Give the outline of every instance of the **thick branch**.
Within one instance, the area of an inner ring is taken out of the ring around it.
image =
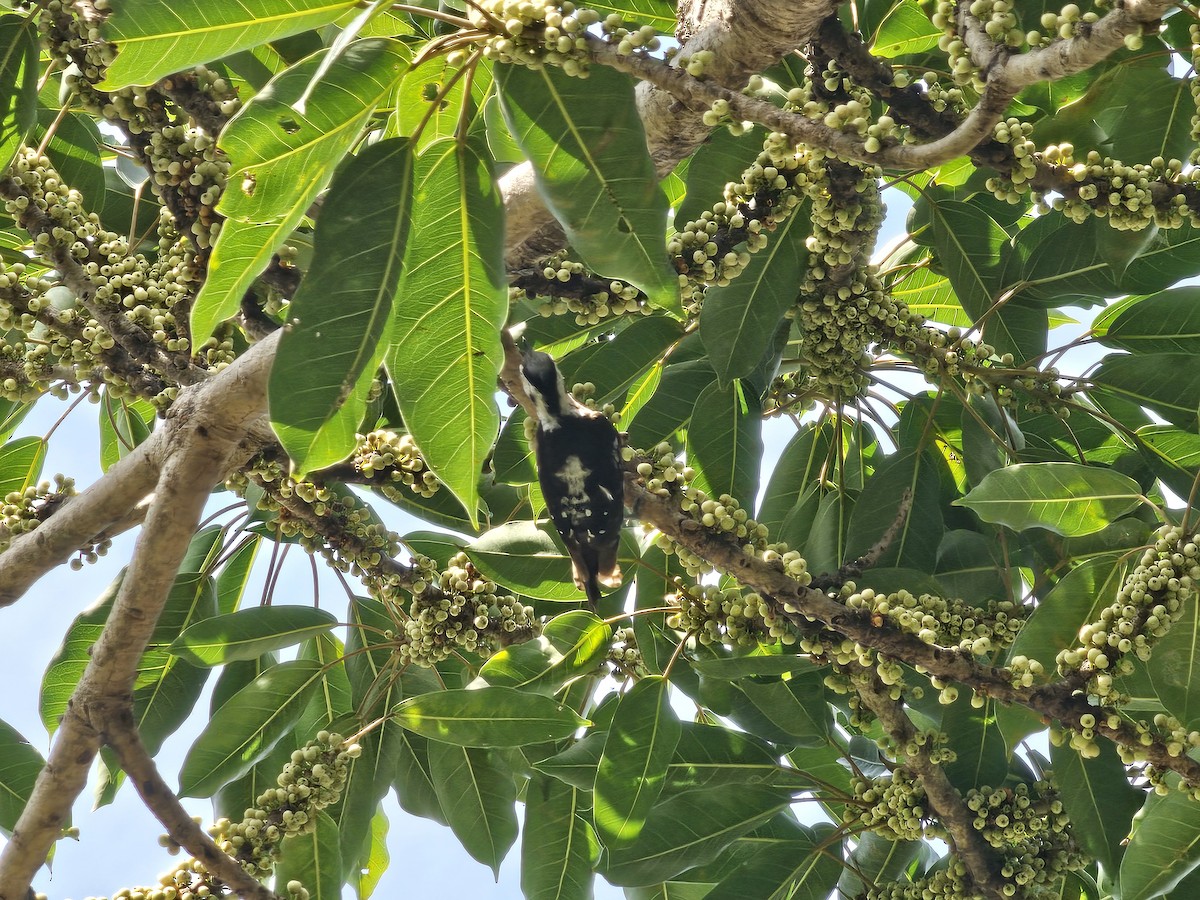
[[[147,808],[151,810],[173,840],[204,865],[207,871],[233,889],[239,896],[259,900],[276,900],[276,895],[246,872],[234,858],[221,851],[215,843],[191,817],[159,773],[142,742],[131,717],[122,715],[109,722],[104,733],[105,742],[116,752],[122,768],[127,774]]]
[[[999,866],[994,852],[980,833],[973,826],[974,815],[966,806],[960,794],[948,779],[943,768],[931,761],[928,742],[918,744],[916,730],[900,702],[891,700],[884,686],[873,677],[868,685],[856,682],[858,693],[897,745],[912,750],[903,763],[919,780],[932,807],[954,842],[954,850],[966,868],[975,887],[987,897],[1005,900],[1004,887],[1006,883],[999,873]]]
[[[1200,785],[1200,763],[1186,756],[1171,756],[1161,740],[1142,746],[1134,724],[1122,721],[1114,728],[1107,724],[1109,709],[1090,704],[1082,688],[1087,676],[1070,677],[1030,688],[1015,688],[1007,670],[987,664],[964,650],[929,644],[885,621],[878,625],[865,610],[853,610],[820,591],[801,585],[777,564],[746,553],[738,543],[705,527],[679,510],[676,501],[649,491],[635,475],[626,473],[626,502],[637,517],[652,525],[685,548],[773,602],[779,614],[803,628],[815,622],[881,654],[906,663],[942,681],[960,683],[981,694],[1029,708],[1068,727],[1082,731],[1081,719],[1085,714],[1095,719],[1094,731],[1136,750],[1141,757],[1164,771],[1175,771],[1192,783]]]
[[[101,737],[113,717],[129,716],[136,671],[198,523],[213,483],[225,472],[232,451],[237,445],[217,430],[181,414],[162,433],[171,435],[174,450],[160,471],[155,498],[107,622],[62,719],[48,759],[7,845],[0,852],[0,900],[25,900],[32,878],[45,860],[87,778],[89,767],[101,744]],[[245,426],[237,421],[235,430]]]
[[[162,461],[179,437],[179,427],[170,425],[161,427],[129,455],[114,465],[104,477],[66,502],[32,532],[18,537],[0,556],[0,608],[15,602],[40,576],[67,561],[74,552],[101,533],[114,534],[111,528],[117,522],[137,523],[131,513],[156,483]],[[219,436],[247,458],[272,439],[264,415],[266,408],[266,381],[278,337],[258,343],[235,362],[202,385],[183,392],[168,416],[168,422],[189,423],[194,429]],[[226,474],[223,470],[205,487],[206,491]]]

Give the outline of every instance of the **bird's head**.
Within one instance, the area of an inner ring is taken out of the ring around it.
[[[560,417],[569,403],[563,379],[552,357],[547,353],[536,351],[530,351],[525,353],[520,369],[523,385],[538,409],[539,419],[545,422],[548,418]]]

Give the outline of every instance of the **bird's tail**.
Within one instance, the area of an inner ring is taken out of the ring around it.
[[[589,607],[594,612],[596,611],[603,595],[602,595],[598,579],[594,572],[590,572],[586,578],[584,587]]]

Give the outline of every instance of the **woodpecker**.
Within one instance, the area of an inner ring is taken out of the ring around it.
[[[541,490],[553,522],[571,556],[575,586],[584,591],[593,609],[601,598],[600,585],[610,588],[620,586],[621,576],[617,555],[624,510],[618,431],[604,415],[579,403],[566,391],[563,379],[552,358],[544,352],[527,352],[520,367],[523,387],[537,408],[535,455]]]

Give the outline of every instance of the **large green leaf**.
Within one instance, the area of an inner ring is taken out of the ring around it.
[[[890,58],[923,52],[937,46],[942,32],[933,26],[927,15],[915,3],[895,3],[880,23],[871,41],[873,55]]]
[[[1200,817],[1196,816],[1195,803],[1185,791],[1173,788],[1163,797],[1151,792],[1135,822],[1135,826],[1121,862],[1119,873],[1120,895],[1123,900],[1149,900],[1169,892],[1186,876],[1200,865]]]
[[[1200,352],[1200,287],[1181,287],[1141,298],[1123,308],[1111,321],[1097,322],[1094,332],[1103,345],[1138,353],[1155,353],[1162,352],[1195,354]]]
[[[478,485],[486,455],[495,440],[500,420],[495,404],[496,379],[503,360],[498,334],[509,308],[503,265],[503,214],[487,157],[472,144],[446,140],[432,144],[417,158],[412,229],[398,301],[394,304],[392,342],[386,361],[404,420],[430,468],[461,502],[474,526],[479,503]]]
[[[612,640],[612,628],[593,613],[583,610],[571,610],[555,617],[544,626],[542,633],[538,638],[506,647],[489,658],[480,669],[479,677],[489,685],[503,685],[552,693],[568,680],[596,669],[607,656]]]
[[[174,654],[200,666],[214,666],[237,660],[256,659],[264,653],[299,643],[317,634],[326,632],[337,623],[336,617],[324,610],[298,606],[271,606],[248,608],[231,614],[210,617],[187,628],[168,648]]]
[[[1036,463],[1015,465],[994,471],[956,503],[969,508],[987,522],[1002,524],[1019,531],[1033,527],[1041,527],[1065,536],[1087,535],[1099,531],[1115,519],[1135,509],[1143,498],[1138,484],[1127,476],[1108,468],[1085,466],[1073,463]]]
[[[810,829],[797,827],[793,838],[765,841],[757,851],[725,876],[706,897],[715,900],[739,900],[750,897],[766,900],[826,900],[834,886],[842,869],[835,849],[826,846],[833,840],[831,826],[823,825]],[[848,891],[835,896],[855,897],[858,892]],[[869,832],[860,838],[873,837]]]
[[[632,446],[646,448],[671,437],[676,430],[687,425],[690,420],[697,396],[717,378],[707,360],[693,360],[666,366],[654,394],[638,411],[632,421],[623,423],[629,432],[629,442]]]
[[[116,60],[106,71],[102,88],[110,91],[136,84],[149,85],[171,73],[265,43],[331,23],[355,5],[347,0],[237,0],[233,2],[213,3],[202,0],[129,0],[116,5],[106,24],[106,37],[118,45],[119,52]]]
[[[1090,378],[1097,386],[1122,398],[1146,407],[1181,428],[1195,431],[1197,423],[1197,412],[1200,405],[1200,368],[1194,365],[1194,356],[1189,353],[1141,353],[1137,354],[1115,354],[1107,356]]]
[[[205,728],[187,753],[180,772],[181,796],[207,797],[212,795],[219,787],[245,774],[259,760],[263,758],[284,735],[289,734],[319,683],[321,665],[311,660],[296,660],[275,665],[235,694],[213,714]]]
[[[545,696],[520,691],[509,687],[497,686],[468,690],[435,691],[406,699],[393,709],[393,718],[401,726],[431,739],[467,747],[497,747],[518,746],[567,737],[579,727],[589,723],[572,710]]]
[[[99,418],[101,444],[100,455],[102,471],[107,471],[112,465],[132,452],[151,432],[157,414],[152,404],[145,400],[117,399],[106,391],[101,400]]]
[[[1156,692],[1164,707],[1190,732],[1200,727],[1200,620],[1195,602],[1185,605],[1182,617],[1173,624],[1166,636],[1159,640],[1147,665],[1147,670]]]
[[[413,162],[409,140],[400,138],[374,144],[339,169],[332,182],[316,229],[314,261],[288,311],[292,323],[280,342],[270,376],[269,394],[272,425],[300,475],[335,463],[353,452],[358,427],[366,411],[367,391],[386,350],[394,299],[400,281],[409,229],[413,179]]]
[[[948,779],[961,793],[986,786],[995,789],[1003,783],[1008,771],[1008,753],[1003,736],[996,719],[994,701],[986,702],[982,708],[976,708],[968,692],[964,692],[943,712],[940,727],[950,738],[957,758],[942,767]]]
[[[439,745],[430,755],[431,772],[439,800],[451,828],[469,854],[498,873],[500,865],[517,838],[518,826],[515,808],[516,791],[512,776],[496,759],[493,751],[479,748]]]
[[[973,321],[977,321],[991,307],[999,281],[999,264],[1001,249],[1008,240],[1008,234],[982,208],[960,201],[943,200],[928,203],[933,243],[942,268],[946,273],[960,302]]]
[[[199,345],[220,322],[234,315],[247,289],[304,217],[316,196],[323,190],[377,104],[383,101],[408,64],[408,50],[399,43],[383,40],[363,40],[350,47],[316,87],[302,116],[292,105],[304,94],[322,58],[309,58],[278,75],[243,108],[221,132],[220,143],[234,167],[218,208],[227,218],[214,246],[208,274],[193,307],[191,317],[193,338]]]
[[[522,836],[521,869],[521,886],[525,900],[589,900],[592,896],[593,867],[599,857],[600,847],[594,831],[585,817],[584,792],[545,775],[536,774],[526,789],[525,820]]]
[[[709,359],[723,388],[733,379],[749,375],[767,350],[783,317],[796,302],[797,288],[808,259],[805,242],[811,231],[811,218],[801,209],[795,211],[773,235],[767,248],[753,255],[744,270],[725,287],[713,286],[706,293],[700,320],[700,331]]]
[[[362,127],[377,105],[388,96],[394,83],[407,68],[409,52],[403,43],[382,39],[359,40],[346,49],[309,97],[303,114],[293,106],[302,97],[322,59],[322,54],[311,56],[277,76],[223,128],[218,144],[231,161],[227,190],[223,194],[217,210],[227,217],[249,222],[275,222],[299,207],[306,207],[325,186],[347,151],[360,136]]]
[[[662,882],[690,868],[708,862],[732,842],[770,819],[790,802],[787,793],[761,785],[729,784],[682,793],[656,806],[650,814],[638,840],[630,845],[610,851],[607,868],[603,872],[606,879],[617,885],[648,885]]]
[[[814,786],[813,782],[793,770],[784,768],[769,745],[747,734],[723,727],[683,722],[680,738],[667,771],[667,788],[671,793],[727,783],[757,783],[786,784],[796,790]]]
[[[387,841],[389,826],[389,821],[383,810],[379,809],[372,818],[370,836],[357,866],[357,884],[352,875],[351,882],[360,900],[368,900],[376,890],[390,864],[391,859]]]
[[[681,726],[669,704],[667,681],[659,676],[650,676],[640,680],[621,698],[614,715],[597,769],[593,797],[595,824],[601,840],[611,850],[627,846],[637,840],[664,785],[668,765],[679,739]]]
[[[866,484],[855,505],[846,539],[846,554],[848,559],[856,558],[875,544],[894,523],[903,493],[907,491],[911,499],[911,506],[897,534],[876,564],[887,566],[901,566],[932,571],[943,535],[943,519],[940,501],[938,475],[933,465],[934,457],[929,453],[904,451],[886,458]]]
[[[275,253],[293,232],[308,212],[304,205],[298,204],[280,219],[265,223],[245,222],[235,219],[225,219],[209,258],[208,274],[192,307],[191,320],[192,334],[197,345],[203,344],[221,322],[232,317],[254,281],[267,267]]]
[[[1064,807],[1071,820],[1073,834],[1082,847],[1102,864],[1107,873],[1114,875],[1118,872],[1133,817],[1143,805],[1145,793],[1130,786],[1125,768],[1113,744],[1102,737],[1098,742],[1100,754],[1093,758],[1086,758],[1067,745],[1051,745],[1050,754],[1054,775]]]
[[[0,447],[0,498],[12,492],[21,492],[37,483],[46,454],[46,443],[41,437],[27,436],[12,440]]]
[[[9,838],[32,792],[38,776],[45,763],[40,753],[18,732],[5,722],[0,719],[0,837]]]
[[[904,880],[909,866],[921,856],[923,845],[918,841],[893,841],[869,831],[858,835],[856,845],[848,860],[850,865],[838,880],[838,888],[844,896],[855,897],[866,891],[871,885]]]
[[[276,894],[286,894],[286,885],[293,879],[303,884],[312,900],[339,900],[342,895],[343,872],[337,823],[322,809],[315,814],[315,828],[307,833],[290,836],[283,841],[280,848],[281,856],[276,863],[275,874]]]
[[[522,66],[504,65],[495,67],[503,111],[511,131],[533,165],[543,197],[566,231],[568,241],[596,273],[625,280],[644,290],[653,305],[678,310],[678,278],[667,258],[664,238],[668,206],[647,148],[645,135],[634,98],[632,78],[605,67],[593,66],[586,80],[569,77],[553,66],[534,70]]]
[[[26,136],[33,127],[37,117],[37,99],[39,74],[37,42],[35,32],[36,17],[11,14],[0,15],[0,172],[7,170]]]
[[[831,455],[835,429],[831,421],[823,419],[818,422],[801,427],[785,446],[766,485],[756,518],[770,530],[773,539],[789,513],[807,489],[832,473],[826,471],[828,466],[831,470],[834,461]]]
[[[529,597],[555,601],[581,601],[585,595],[572,583],[570,558],[551,535],[552,526],[528,521],[508,522],[488,531],[467,548],[467,553],[475,565],[485,576]]]
[[[692,415],[693,426],[688,429],[686,448],[689,462],[697,471],[696,486],[715,498],[723,494],[730,494],[744,506],[751,507],[757,494],[763,445],[761,412],[756,398],[738,382],[722,388],[714,383],[705,388],[695,400]]]
[[[1108,147],[1103,148],[1115,158],[1129,160],[1149,160],[1157,156],[1167,159],[1185,157],[1191,142],[1189,138],[1194,106],[1189,90],[1189,79],[1172,77],[1164,68],[1141,66],[1118,66],[1104,77],[1102,105],[1098,104],[1095,121],[1109,136]]]

